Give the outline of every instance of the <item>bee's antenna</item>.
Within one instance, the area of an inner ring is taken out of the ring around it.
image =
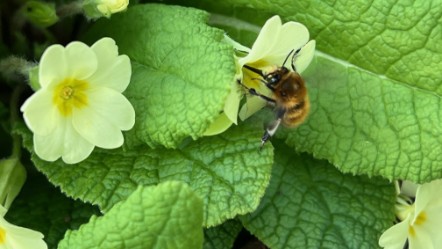
[[[284,61],[282,65],[283,67],[292,53],[293,53],[294,49],[292,49],[287,56]]]
[[[298,48],[295,52],[292,57],[291,64],[291,66],[294,72],[295,71],[296,73],[296,69],[294,63],[296,57],[301,50],[303,48],[301,47],[302,48]]]
[[[244,65],[244,67],[251,71],[256,73],[261,76],[264,77],[264,75],[262,71],[262,70],[257,69],[249,66],[248,65]]]

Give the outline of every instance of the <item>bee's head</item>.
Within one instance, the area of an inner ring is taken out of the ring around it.
[[[289,71],[286,67],[280,67],[278,68],[272,72],[269,73],[263,76],[266,82],[273,86],[275,86],[280,82],[284,75],[285,75],[290,72]]]

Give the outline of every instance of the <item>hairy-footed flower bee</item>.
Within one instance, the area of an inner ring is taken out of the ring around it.
[[[268,103],[275,108],[276,119],[267,126],[261,140],[261,148],[275,133],[281,123],[287,127],[295,127],[301,124],[306,118],[309,112],[310,106],[307,90],[304,80],[296,70],[294,62],[298,54],[302,48],[295,51],[293,50],[288,54],[282,65],[284,65],[290,56],[292,55],[291,62],[292,71],[284,66],[275,66],[275,69],[268,72],[264,72],[256,68],[244,65],[245,68],[261,76],[260,81],[273,92],[269,97],[258,92],[253,88],[249,88],[240,81],[237,81],[252,95],[258,96],[263,99]]]

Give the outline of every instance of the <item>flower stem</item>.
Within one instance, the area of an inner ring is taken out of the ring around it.
[[[15,123],[16,123],[20,120],[19,115],[19,111],[18,106],[21,94],[22,93],[24,89],[24,85],[20,84],[18,84],[14,89],[11,96],[10,103],[10,120],[11,130]],[[11,158],[20,158],[21,156],[21,145],[22,147],[21,139],[19,135],[12,132],[11,131],[12,141],[12,153]]]
[[[62,5],[57,8],[57,15],[60,19],[78,14],[79,14],[83,12],[82,3],[81,1],[76,1],[63,5]]]

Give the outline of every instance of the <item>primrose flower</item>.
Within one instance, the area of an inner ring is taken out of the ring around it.
[[[309,34],[308,30],[303,24],[291,21],[284,24],[283,25],[279,16],[274,16],[266,21],[251,49],[240,44],[226,36],[225,38],[226,42],[231,43],[236,50],[246,56],[237,56],[237,72],[236,79],[241,80],[243,84],[250,88],[254,88],[258,92],[265,95],[270,96],[271,92],[263,83],[258,80],[259,76],[242,67],[246,65],[262,70],[264,73],[276,68],[275,66],[284,66],[291,69],[291,61],[290,59],[283,65],[283,63],[291,51],[302,48],[295,58],[294,63],[297,72],[300,73],[305,70],[313,58],[315,47],[315,40],[309,41]],[[236,123],[241,95],[241,86],[234,81],[231,92],[227,99],[224,111],[216,121],[212,125],[209,130],[215,134],[223,131],[229,127],[232,123]],[[241,109],[239,116],[242,120],[247,118],[265,106],[266,102],[261,98],[248,94],[246,103]]]
[[[294,64],[297,72],[300,73],[304,71],[313,59],[315,47],[315,40],[309,41],[309,31],[303,24],[291,21],[283,24],[279,16],[274,16],[266,21],[251,49],[245,50],[248,54],[244,57],[239,59],[239,65],[242,69],[243,74],[242,78],[243,84],[250,88],[254,88],[256,91],[265,95],[270,95],[271,91],[257,79],[257,75],[242,67],[246,65],[262,70],[265,73],[276,68],[275,66],[284,66],[291,69],[291,59],[289,58],[284,65],[282,64],[292,50],[296,50],[302,48],[300,52],[295,56]],[[265,101],[257,96],[247,95],[247,102],[242,108],[239,115],[241,119],[245,119],[266,105]],[[238,50],[243,50],[243,47],[237,47]]]
[[[40,232],[25,228],[13,225],[7,222],[4,218],[7,210],[2,206],[0,204],[0,248],[9,249],[30,249],[28,248],[37,249],[46,249],[48,248],[46,244],[43,239],[44,236]]]
[[[83,4],[83,8],[85,12],[86,15],[90,18],[98,18],[102,16],[109,17],[113,14],[119,12],[126,10],[129,3],[129,0],[84,0]]]
[[[442,186],[442,180],[436,180],[425,184],[417,186],[416,198],[414,203],[409,202],[405,196],[399,195],[398,202],[396,206],[397,216],[401,221],[384,232],[379,240],[379,245],[387,249],[399,249],[403,248],[407,241],[410,249],[436,249],[442,247],[442,233],[440,229],[442,222],[442,200],[440,193]]]
[[[120,147],[125,142],[121,130],[128,130],[133,127],[135,120],[135,113],[131,104],[121,93],[125,90],[129,83],[131,75],[131,66],[129,58],[125,55],[118,55],[118,48],[112,38],[102,38],[90,47],[80,42],[73,42],[64,47],[60,45],[52,45],[43,53],[39,67],[39,80],[41,88],[25,101],[21,108],[26,124],[33,133],[34,150],[39,157],[47,161],[54,161],[61,157],[65,163],[76,163],[82,161],[90,155],[95,146],[107,149]]]

